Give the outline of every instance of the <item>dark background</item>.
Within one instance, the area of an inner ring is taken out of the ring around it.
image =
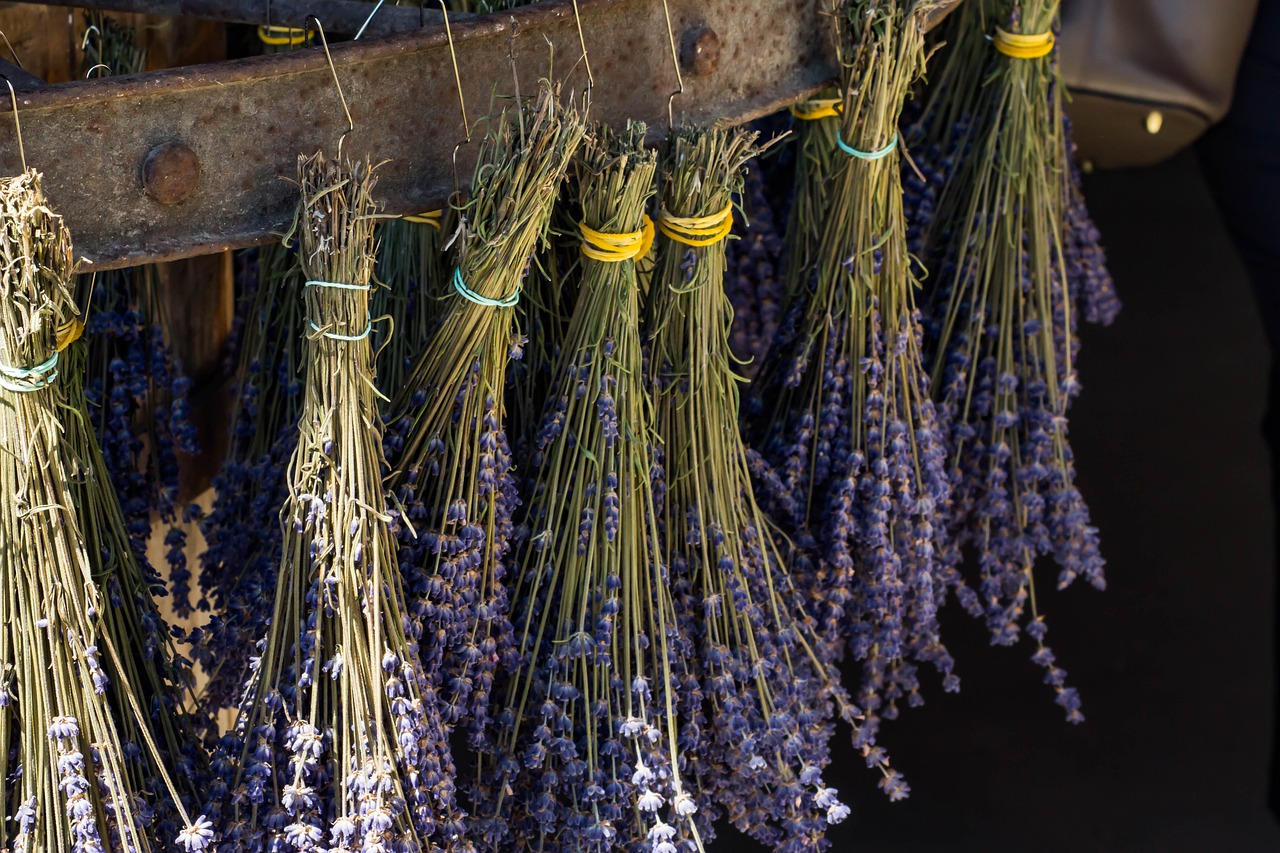
[[[1083,696],[1086,723],[1068,726],[1026,647],[990,648],[985,628],[955,609],[943,625],[963,680],[958,696],[930,690],[927,704],[886,725],[881,739],[913,787],[909,801],[891,805],[875,790],[875,777],[845,750],[828,774],[855,811],[830,837],[835,851],[1269,851],[1280,850],[1280,829],[1265,807],[1272,718],[1273,539],[1268,455],[1261,434],[1270,360],[1246,273],[1209,195],[1194,156],[1186,154],[1154,168],[1087,175],[1086,196],[1103,237],[1124,309],[1112,328],[1084,327],[1080,372],[1084,387],[1070,421],[1080,483],[1101,533],[1109,586],[1103,594],[1080,584],[1061,594],[1046,583],[1040,599],[1050,627],[1049,640]]]

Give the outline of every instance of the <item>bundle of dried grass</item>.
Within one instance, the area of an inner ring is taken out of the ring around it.
[[[297,446],[290,462],[290,493],[281,512],[284,538],[272,618],[243,701],[234,733],[223,740],[218,763],[224,782],[212,791],[211,802],[223,817],[228,850],[311,850],[326,844],[339,849],[413,850],[458,842],[465,830],[453,803],[448,747],[433,702],[426,698],[418,658],[404,630],[395,543],[385,502],[378,393],[374,384],[369,297],[373,267],[374,177],[368,164],[331,161],[319,154],[299,159],[301,201],[296,226],[304,275],[307,324],[305,393]]]
[[[173,786],[165,784],[171,804],[157,804],[155,788],[169,780],[157,761],[145,769],[136,761],[147,750],[152,761],[155,751],[139,699],[129,680],[136,657],[118,647],[130,630],[116,631],[126,603],[114,600],[101,553],[91,559],[85,548],[87,525],[96,524],[93,503],[75,484],[76,462],[61,418],[69,408],[59,352],[79,320],[71,288],[71,243],[62,221],[48,207],[34,171],[0,182],[0,450],[0,525],[6,545],[0,552],[0,799],[14,824],[6,830],[7,843],[28,853],[166,849],[175,839],[159,837],[162,829],[173,828],[172,820],[154,821],[154,808],[180,815],[184,826],[177,839],[188,851],[202,850],[213,837],[204,818],[192,825]],[[114,531],[115,547],[122,547],[117,530],[92,529],[87,538],[97,547]],[[158,773],[162,782],[151,786],[148,772]],[[104,612],[114,630],[103,630]],[[107,600],[98,584],[108,580]]]

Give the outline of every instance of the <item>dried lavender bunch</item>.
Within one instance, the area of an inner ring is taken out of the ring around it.
[[[371,308],[375,317],[388,317],[388,322],[375,324],[374,343],[377,354],[377,383],[384,394],[392,398],[403,388],[417,358],[426,348],[437,318],[439,301],[448,283],[442,247],[443,210],[409,219],[393,219],[380,222],[375,230],[378,245],[375,278],[385,285],[374,291]]]
[[[258,248],[252,272],[243,279],[251,288],[240,295],[237,315],[242,316],[237,387],[226,457],[214,483],[216,499],[201,527],[208,547],[201,556],[201,608],[212,611],[206,626],[193,632],[193,654],[207,678],[200,697],[200,707],[207,714],[206,732],[217,735],[216,714],[237,705],[249,674],[249,661],[244,651],[266,635],[271,612],[263,603],[273,597],[282,538],[281,525],[262,522],[275,516],[287,498],[289,482],[287,467],[298,440],[297,426],[304,400],[302,380],[307,322],[301,295],[303,279],[296,252],[277,243]]]
[[[944,444],[929,393],[929,376],[922,362],[920,320],[913,296],[917,283],[906,247],[897,133],[901,107],[926,58],[921,22],[934,3],[857,0],[841,10],[842,43],[851,53],[844,58],[837,165],[813,265],[794,296],[797,308],[779,333],[753,397],[746,428],[763,457],[755,460],[756,473],[807,537],[800,542],[816,555],[816,566],[799,565],[829,656],[846,643],[864,667],[857,702],[867,716],[857,743],[866,749],[881,718],[893,718],[900,698],[919,704],[917,665],[927,662],[941,673],[945,689],[958,689],[951,658],[940,640],[937,612],[951,574],[939,558],[945,532],[941,516],[950,498]]]
[[[939,213],[944,263],[940,273],[945,299],[938,301],[938,349],[933,370],[939,404],[953,435],[951,464],[956,482],[955,539],[978,553],[978,589],[961,597],[968,610],[985,618],[995,644],[1012,645],[1025,630],[1035,644],[1033,659],[1044,668],[1069,721],[1082,721],[1079,698],[1044,642],[1046,627],[1036,602],[1034,568],[1037,557],[1048,554],[1058,563],[1060,588],[1081,576],[1098,589],[1104,586],[1103,563],[1085,502],[1076,487],[1066,417],[1069,401],[1080,390],[1075,370],[1077,300],[1082,287],[1068,278],[1071,245],[1080,275],[1089,276],[1079,245],[1064,237],[1071,197],[1070,169],[1056,60],[1051,50],[1058,0],[1005,0],[984,4],[988,21],[1000,21],[973,121],[971,154],[961,163]],[[1040,50],[1019,54],[1017,38],[1030,37]]]
[[[484,748],[490,723],[490,694],[499,666],[514,667],[512,632],[508,614],[505,559],[518,500],[505,428],[504,386],[510,360],[520,358],[525,341],[515,326],[515,307],[530,258],[543,240],[558,187],[585,130],[575,112],[557,106],[555,89],[544,81],[533,100],[497,116],[484,140],[472,184],[473,198],[461,208],[454,288],[445,303],[438,331],[418,360],[395,405],[386,442],[399,509],[400,568],[408,598],[408,629],[419,650],[424,688],[440,708],[447,731],[462,723],[471,748]],[[473,810],[483,815],[484,800],[476,794]]]
[[[168,804],[156,802],[147,788],[147,772],[165,774],[153,751],[145,770],[138,760],[151,724],[139,708],[116,636],[104,628],[104,610],[118,605],[104,600],[95,575],[103,566],[85,552],[84,525],[94,521],[77,513],[76,462],[61,419],[69,403],[60,375],[58,346],[74,334],[78,317],[71,284],[72,252],[68,232],[44,200],[39,174],[30,171],[0,183],[0,348],[0,481],[7,498],[0,502],[0,524],[9,543],[0,556],[0,755],[0,802],[13,823],[4,828],[5,846],[31,853],[168,849],[175,837],[160,838],[160,830],[171,830],[174,809],[184,826],[176,840],[189,851],[201,850],[212,836],[203,817],[193,824],[171,785]],[[163,821],[154,820],[157,806],[166,814]]]
[[[179,504],[179,454],[198,454],[197,432],[188,399],[191,384],[168,343],[167,318],[159,296],[155,267],[143,266],[83,276],[77,290],[93,293],[87,331],[89,340],[89,377],[86,389],[95,418],[94,425],[125,512],[132,541],[139,559],[145,560],[154,513],[166,527],[164,538],[174,612],[183,617],[192,613],[184,524],[199,516],[197,511]],[[97,11],[84,17],[89,28],[82,70],[102,74],[130,74],[146,71],[147,52],[138,46],[136,28],[119,22]]]
[[[72,459],[70,493],[80,521],[86,557],[98,589],[102,633],[116,653],[107,660],[101,675],[112,708],[119,714],[119,728],[131,790],[145,793],[135,804],[135,813],[143,825],[155,824],[155,837],[168,841],[175,838],[187,821],[173,804],[174,789],[187,809],[195,809],[203,798],[209,781],[208,759],[200,748],[191,707],[193,680],[189,662],[179,655],[152,595],[165,595],[164,579],[131,546],[129,531],[102,452],[94,434],[85,386],[88,346],[82,338],[69,344],[61,353],[59,369],[67,395],[66,440]],[[166,778],[165,768],[173,768],[172,780]]]
[[[652,413],[643,380],[637,259],[647,252],[644,209],[652,194],[657,155],[643,147],[645,126],[633,123],[620,133],[598,127],[586,142],[577,168],[584,239],[581,290],[556,370],[533,460],[534,482],[519,530],[515,607],[519,669],[506,688],[497,722],[494,755],[480,770],[490,787],[487,845],[496,848],[599,851],[643,846],[664,850],[699,835],[691,819],[697,807],[682,778],[675,704],[679,671],[688,665],[676,652],[677,624],[658,538],[658,496],[662,476],[653,447]]]
[[[837,143],[843,99],[837,89],[826,89],[813,98],[793,104],[791,111],[795,120],[795,166],[792,190],[792,202],[786,222],[783,253],[786,260],[785,293],[788,305],[794,305],[794,298],[807,289],[821,250],[824,226],[832,208],[833,196],[839,189],[835,176],[845,164]]]
[[[930,62],[941,67],[923,94],[923,104],[904,133],[910,144],[914,169],[903,176],[909,226],[908,247],[931,268],[943,271],[930,298],[931,305],[947,303],[955,273],[949,266],[947,239],[952,231],[951,215],[937,216],[939,209],[953,211],[966,205],[969,187],[964,176],[956,176],[957,164],[969,158],[985,126],[975,122],[975,114],[989,107],[985,98],[992,71],[992,35],[1003,14],[999,2],[967,2],[949,16],[933,40],[941,57]],[[1072,300],[1082,301],[1084,320],[1102,325],[1111,324],[1121,307],[1099,243],[1100,236],[1087,211],[1081,190],[1069,117],[1062,110],[1064,159],[1071,166],[1061,172],[1067,212],[1063,220],[1067,281]],[[926,311],[926,336],[931,340],[939,338],[942,309]]]
[[[726,241],[693,246],[670,237],[659,240],[651,313],[657,435],[664,450],[668,486],[663,503],[664,542],[683,643],[698,662],[697,682],[681,686],[681,699],[694,705],[683,713],[682,740],[685,761],[696,776],[700,811],[717,816],[722,806],[735,826],[778,850],[824,850],[826,826],[842,821],[849,811],[821,778],[837,713],[857,729],[856,711],[840,686],[838,669],[820,656],[824,648],[775,541],[775,531],[755,501],[745,447],[738,431],[739,381],[729,340],[733,312],[725,293]],[[661,195],[662,218],[705,220],[727,211],[733,195],[743,191],[743,165],[756,153],[755,134],[738,131],[690,129],[677,132],[670,143]],[[867,749],[868,763],[892,777],[883,751]]]
[[[331,161],[320,154],[299,159],[300,206],[297,221],[307,320],[304,401],[297,446],[290,463],[290,493],[280,514],[284,537],[270,630],[260,645],[233,734],[223,738],[216,768],[224,777],[210,792],[211,807],[224,824],[227,851],[310,851],[314,849],[416,851],[430,845],[453,846],[463,836],[462,815],[454,808],[448,746],[433,701],[424,694],[420,665],[402,624],[402,594],[382,477],[381,424],[374,381],[368,293],[373,269],[374,177],[368,164]]]

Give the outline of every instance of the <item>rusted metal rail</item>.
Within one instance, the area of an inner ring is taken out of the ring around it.
[[[46,192],[75,235],[77,254],[99,269],[173,259],[266,241],[285,228],[297,201],[290,183],[298,154],[335,148],[346,126],[323,49],[318,48],[139,75],[67,83],[18,92],[19,114],[28,164],[44,172]],[[813,0],[668,0],[676,43],[684,64],[684,93],[670,99],[677,86],[663,4],[648,0],[579,0],[580,22],[595,79],[590,116],[614,124],[635,118],[665,128],[669,105],[678,122],[740,122],[775,110],[833,78],[826,24]],[[343,150],[384,163],[378,190],[389,214],[405,214],[441,206],[458,183],[468,182],[477,144],[465,144],[448,41],[443,27],[330,46],[355,124]],[[488,111],[491,101],[514,96],[517,79],[527,92],[539,77],[553,76],[580,96],[587,82],[572,3],[562,0],[451,25],[463,92],[472,120]],[[13,124],[0,114],[0,174],[14,174],[20,167]]]
[[[365,37],[390,35],[442,24],[442,13],[437,3],[428,2],[418,8],[396,6],[389,0],[373,16],[374,4],[355,0],[26,0],[34,4],[83,8],[87,6],[106,11],[140,13],[173,17],[189,17],[229,23],[284,26],[300,28],[307,26],[307,18],[314,14],[320,17],[327,33],[353,35],[368,21]],[[475,16],[451,12],[450,20],[461,20]]]
[[[15,80],[27,164],[44,172],[47,195],[69,224],[86,269],[102,269],[181,258],[265,242],[284,229],[297,203],[290,179],[299,155],[336,147],[347,128],[323,49],[315,47],[292,52],[138,75],[31,88]],[[739,123],[778,109],[834,79],[829,23],[813,0],[668,0],[670,32],[663,4],[652,0],[580,0],[577,19],[571,0],[554,0],[507,13],[452,22],[453,46],[469,116],[473,120],[544,76],[561,81],[566,97],[581,97],[587,83],[579,26],[594,73],[590,117],[616,125],[635,118],[663,130],[669,121]],[[466,144],[448,37],[441,26],[331,46],[333,61],[356,126],[344,139],[344,151],[382,162],[378,191],[388,214],[401,215],[436,208],[468,181],[478,144]],[[0,114],[0,174],[14,174],[21,167],[12,123]],[[159,0],[148,7],[193,12],[218,5],[248,7],[244,0]],[[683,74],[683,92],[678,94],[671,44],[673,35]],[[272,0],[273,17],[292,0]],[[126,0],[103,0],[98,6],[122,5]]]

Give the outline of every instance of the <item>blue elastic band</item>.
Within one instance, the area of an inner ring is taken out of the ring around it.
[[[320,333],[325,337],[334,340],[351,342],[362,340],[370,334],[372,326],[372,321],[361,334],[350,336],[324,331],[311,320],[310,325],[313,330]]]
[[[59,354],[56,350],[47,360],[31,368],[15,368],[11,366],[0,364],[0,386],[10,391],[21,393],[29,393],[49,386],[59,376],[56,370]],[[17,380],[24,381],[28,384],[18,384],[8,380]]]
[[[467,287],[463,279],[459,268],[455,268],[452,281],[455,289],[461,296],[477,304],[489,307],[512,307],[519,303],[520,291],[519,285],[509,296],[500,299],[494,299],[480,295]]]
[[[869,152],[862,151],[851,146],[844,142],[838,131],[837,134],[837,143],[840,149],[849,155],[862,160],[872,161],[880,159],[886,156],[896,148],[898,143],[898,135],[896,132],[890,142],[882,148]]]
[[[338,289],[367,291],[371,289],[370,284],[361,285],[335,282],[331,282],[320,280],[307,280],[304,286],[309,287],[315,286]]]

